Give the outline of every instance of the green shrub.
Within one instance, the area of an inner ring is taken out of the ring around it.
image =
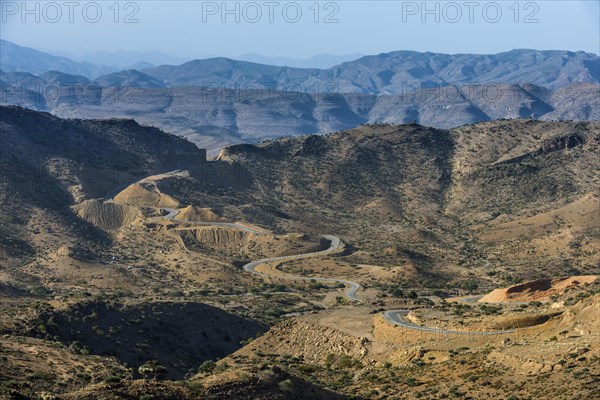
[[[148,361],[138,368],[138,372],[145,377],[152,377],[156,379],[159,375],[164,375],[167,371],[165,367],[160,364],[156,359]]]
[[[293,382],[289,379],[285,379],[287,380],[280,381],[278,385],[281,390],[285,392],[292,393],[293,393],[295,388]]]
[[[104,382],[109,383],[117,383],[121,382],[121,378],[118,376],[114,375],[110,375],[104,378]]]
[[[217,365],[214,361],[210,360],[207,360],[202,363],[198,369],[198,372],[205,373],[212,373],[215,369]]]

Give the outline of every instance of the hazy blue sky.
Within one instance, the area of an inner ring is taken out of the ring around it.
[[[360,53],[373,54],[395,50],[410,50],[455,53],[494,53],[516,48],[583,50],[598,54],[600,50],[599,1],[485,1],[427,2],[426,6],[432,13],[424,15],[421,1],[295,1],[226,2],[227,9],[235,10],[230,14],[223,13],[223,2],[187,1],[145,1],[121,2],[115,7],[115,1],[74,1],[71,11],[63,0],[55,2],[27,2],[29,14],[25,12],[22,1],[0,0],[2,14],[0,36],[18,44],[45,50],[60,51],[78,55],[99,50],[157,50],[171,55],[191,58],[206,55],[234,56],[254,52],[269,56],[284,56],[303,58],[319,53],[340,54]]]

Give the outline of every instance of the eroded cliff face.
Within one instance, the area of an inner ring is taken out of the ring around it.
[[[179,231],[183,238],[187,238],[191,235],[195,241],[201,244],[208,245],[218,246],[247,244],[249,242],[256,239],[257,235],[240,230],[231,228],[209,226],[183,230]]]

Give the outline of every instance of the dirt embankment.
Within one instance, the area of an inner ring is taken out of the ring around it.
[[[94,199],[85,201],[74,206],[73,209],[78,216],[84,220],[105,231],[115,231],[125,226],[131,225],[137,220],[142,219],[142,214],[139,208],[126,205],[101,201]]]
[[[560,316],[551,319],[530,331],[523,338],[529,340],[538,345],[529,347],[507,344],[503,348],[492,351],[488,356],[488,360],[500,364],[520,374],[528,375],[555,372],[573,368],[579,363],[591,360],[597,366],[597,361],[600,354],[600,295],[596,295],[587,298],[568,308]]]
[[[530,301],[549,301],[551,295],[561,295],[566,289],[583,285],[594,281],[599,277],[594,275],[588,275],[586,276],[574,276],[549,279],[545,279],[527,282],[516,285],[506,288],[496,289],[478,300],[478,302],[487,303],[529,302]]]
[[[487,324],[488,329],[493,330],[506,330],[530,327],[542,324],[557,316],[561,315],[561,312],[556,312],[554,313],[550,313],[538,315],[516,316],[509,316],[499,317]]]
[[[551,327],[556,324],[555,329],[561,331],[572,331],[579,335],[594,335],[600,347],[600,293],[588,298],[583,300],[568,309],[562,314],[561,318],[554,321],[547,322],[545,326]]]

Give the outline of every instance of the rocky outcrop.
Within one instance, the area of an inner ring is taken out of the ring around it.
[[[560,151],[564,150],[568,150],[585,144],[587,139],[577,133],[574,133],[569,135],[553,138],[544,142],[539,148],[531,152],[505,160],[496,163],[496,165],[511,164],[522,162],[524,160],[538,156]]]
[[[557,364],[552,362],[544,362],[537,360],[529,359],[510,354],[500,351],[492,351],[488,356],[488,361],[500,364],[522,375],[533,375],[541,373],[547,373],[552,372]]]
[[[254,352],[259,351],[280,354],[289,354],[303,357],[308,363],[323,363],[328,354],[349,356],[358,360],[364,359],[368,352],[368,339],[349,335],[333,328],[299,320],[289,320],[276,325],[268,332],[255,341],[249,346],[241,350],[241,352]]]

